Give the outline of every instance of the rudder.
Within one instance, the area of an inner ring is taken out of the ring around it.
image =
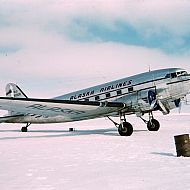
[[[10,83],[8,84],[7,84],[5,89],[6,91],[6,95],[7,97],[20,98],[27,98],[26,94],[15,84],[14,83]]]

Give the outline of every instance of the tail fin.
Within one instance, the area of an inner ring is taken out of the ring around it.
[[[15,84],[14,83],[11,83],[7,84],[7,85],[5,89],[6,91],[6,95],[7,97],[22,98],[27,98],[26,94]]]

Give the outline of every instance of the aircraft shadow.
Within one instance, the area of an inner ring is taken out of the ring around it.
[[[113,136],[120,137],[120,135],[118,133],[116,128],[112,128],[108,129],[104,129],[86,130],[78,130],[70,132],[67,130],[32,130],[27,132],[25,136],[24,136],[0,137],[0,140],[17,139],[34,138],[49,138],[62,137],[79,136],[94,135],[98,135]],[[19,133],[17,132],[24,134],[19,130],[0,130],[0,134],[2,132],[12,132]],[[146,131],[148,130],[134,130],[135,134],[137,132],[141,132]],[[37,134],[43,133],[43,135],[32,135],[36,133],[39,133]],[[31,136],[28,135],[32,134],[31,135]],[[56,133],[58,134],[53,134]],[[47,134],[44,134],[45,133]]]

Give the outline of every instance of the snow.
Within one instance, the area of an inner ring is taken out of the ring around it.
[[[140,190],[155,189],[153,190],[190,189],[190,158],[186,157],[177,157],[175,148],[174,135],[190,134],[190,114],[171,114],[167,116],[155,115],[155,118],[159,120],[161,124],[161,129],[157,132],[151,132],[147,131],[146,126],[141,120],[133,116],[128,117],[128,121],[132,123],[134,127],[134,132],[132,136],[128,137],[122,137],[118,135],[117,130],[110,121],[104,119],[55,125],[31,125],[28,133],[20,133],[20,125],[6,124],[1,124],[0,129],[0,188],[3,190],[10,190],[14,189],[25,190],[55,190],[59,189],[80,190],[88,189],[93,190],[124,190],[122,189],[131,190],[136,189]],[[75,132],[69,132],[69,127],[75,127]]]

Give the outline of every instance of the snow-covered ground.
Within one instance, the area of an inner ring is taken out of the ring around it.
[[[157,132],[151,132],[147,131],[145,124],[138,118],[131,116],[127,119],[134,125],[134,132],[132,136],[128,137],[122,137],[118,135],[117,130],[108,120],[100,119],[90,121],[52,125],[31,125],[28,133],[20,133],[20,125],[5,124],[1,124],[0,129],[0,189],[5,190],[10,190],[14,189],[23,190],[87,190],[131,190],[135,189],[140,190],[169,190],[173,189],[177,190],[182,189],[186,190],[190,189],[190,158],[180,157],[176,157],[174,137],[176,135],[190,133],[190,115],[186,114],[173,114],[166,116],[154,116],[161,122],[161,129]],[[77,130],[73,132],[68,132],[68,127],[73,127]]]

